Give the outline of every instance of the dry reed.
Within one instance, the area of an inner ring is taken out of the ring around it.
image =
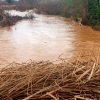
[[[14,62],[5,67],[0,70],[0,100],[52,100],[50,99],[57,100],[74,100],[72,99],[79,100],[96,100],[100,99],[100,66],[98,62],[99,57],[98,55],[96,60],[93,54],[90,54],[92,55],[83,52],[77,57],[79,58],[69,61],[63,61],[63,62],[59,64],[55,64],[48,62],[42,62],[44,61],[38,62],[30,61],[29,63],[25,63],[19,64]],[[84,57],[88,57],[86,59],[85,61],[82,59],[85,59]]]

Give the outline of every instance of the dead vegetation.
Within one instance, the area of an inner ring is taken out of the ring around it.
[[[4,16],[3,20],[0,22],[0,26],[4,27],[7,26],[12,26],[13,25],[20,20],[24,19],[23,18],[18,16],[14,16],[8,17],[10,16]]]
[[[0,22],[0,26],[4,27],[7,26],[11,26],[15,25],[18,21],[26,19],[33,19],[34,17],[33,16],[30,18],[26,16],[25,17],[15,16],[6,16],[8,15],[4,16],[3,20]]]
[[[35,19],[34,15],[30,14],[32,15],[27,15],[23,17],[21,16],[16,15],[18,16],[12,16],[8,13],[5,14],[4,11],[5,10],[0,7],[0,26],[4,27],[8,26],[12,26],[16,24],[18,21],[26,19],[31,19],[31,21],[34,17]],[[9,8],[9,7],[8,6],[8,8]]]
[[[11,16],[8,14],[9,15],[5,15],[3,16],[1,21],[0,22],[0,26],[4,27],[8,26],[12,26],[16,24],[18,21],[26,19],[27,21],[27,19],[31,19],[31,20],[35,17],[33,15],[28,17],[29,16],[20,17],[22,16]]]
[[[0,70],[0,100],[52,100],[50,99],[57,100],[74,100],[72,99],[79,100],[99,100],[100,98],[100,64],[98,63],[99,61],[99,55],[96,57],[92,52],[88,54],[82,51],[79,56],[75,58],[70,61],[62,60],[62,63],[58,64],[54,64],[47,61],[48,62],[42,62],[44,61],[38,62],[36,62],[32,61],[20,64],[14,62],[5,67]]]

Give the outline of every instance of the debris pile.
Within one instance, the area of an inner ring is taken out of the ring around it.
[[[0,70],[0,100],[53,100],[51,99],[56,100],[99,100],[100,98],[100,64],[98,63],[98,59],[95,60],[95,56],[94,58],[93,55],[81,55],[76,58],[73,59],[75,60],[66,61],[62,61],[62,63],[58,64],[54,64],[50,62],[43,62],[45,61],[37,62],[31,61],[27,63],[17,64],[19,63],[12,63],[5,67]],[[87,58],[84,60],[85,56]],[[99,57],[98,55],[97,59]]]

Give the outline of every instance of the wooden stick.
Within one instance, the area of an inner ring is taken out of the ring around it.
[[[95,62],[92,68],[92,70],[88,79],[89,80],[90,80],[93,74],[95,67],[96,63],[95,65]]]

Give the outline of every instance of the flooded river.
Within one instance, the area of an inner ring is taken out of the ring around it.
[[[0,28],[0,63],[4,63],[16,61],[17,62],[24,62],[30,59],[37,61],[42,61],[40,60],[48,61],[46,60],[54,61],[59,59],[58,57],[62,54],[63,54],[62,57],[66,57],[69,58],[73,56],[73,51],[76,51],[83,48],[90,49],[90,48],[95,49],[95,47],[97,47],[99,47],[100,37],[100,32],[92,30],[91,27],[87,26],[79,26],[78,23],[75,22],[65,18],[57,16],[41,15],[34,14],[35,18],[32,20],[23,20],[19,22],[15,25],[11,27]],[[94,46],[93,48],[93,43],[95,43],[95,45]],[[99,52],[99,49],[96,51]]]

